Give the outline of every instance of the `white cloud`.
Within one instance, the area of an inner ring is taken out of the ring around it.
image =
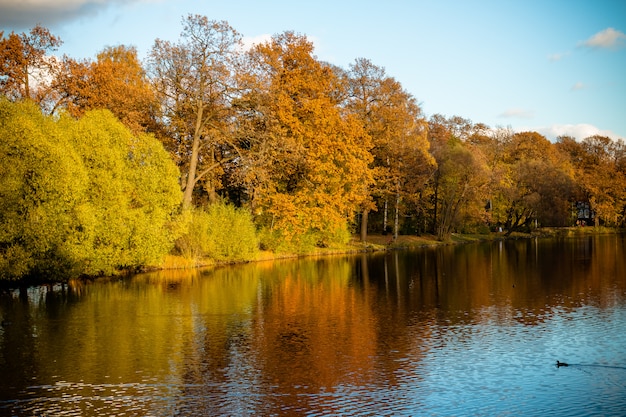
[[[534,131],[543,135],[549,139],[554,140],[560,136],[570,136],[579,141],[591,136],[597,135],[602,136],[606,136],[615,140],[620,138],[620,136],[609,130],[603,130],[590,124],[556,124],[551,126],[537,127],[520,127],[513,129],[517,132],[528,131]]]
[[[572,91],[577,91],[585,89],[587,87],[584,83],[580,82],[576,82],[571,88]]]
[[[511,108],[499,114],[499,117],[506,118],[520,118],[529,119],[531,118],[535,115],[532,111],[519,108]]]
[[[554,62],[559,61],[563,59],[571,53],[568,52],[564,52],[566,53],[558,53],[552,54],[548,56],[548,60]]]
[[[10,27],[18,29],[26,29],[31,28],[38,24],[46,26],[67,22],[88,15],[94,15],[114,4],[127,5],[132,3],[147,2],[155,2],[159,0],[23,0],[19,1],[13,0],[0,0],[0,27]]]
[[[247,50],[251,49],[255,45],[262,44],[268,42],[270,42],[272,38],[272,35],[268,34],[257,35],[259,36],[250,37],[246,37],[244,36],[242,40],[242,44],[243,50]]]
[[[611,49],[615,49],[620,47],[624,45],[624,41],[626,38],[626,34],[618,30],[609,27],[606,29],[595,34],[587,40],[583,41],[580,45],[591,48],[598,49],[604,48]]]

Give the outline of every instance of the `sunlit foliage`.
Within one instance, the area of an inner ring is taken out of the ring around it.
[[[93,228],[87,229],[92,235],[90,249],[93,255],[85,267],[88,274],[111,273],[111,267],[130,267],[154,264],[171,248],[171,238],[164,229],[180,203],[180,195],[177,182],[178,172],[162,147],[152,137],[145,135],[135,136],[108,112],[96,111],[88,114],[67,128],[73,128],[74,147],[80,155],[89,177],[87,201],[89,205],[89,214],[94,219]]]
[[[573,138],[565,137],[559,138],[556,146],[568,156],[574,168],[580,200],[590,202],[595,214],[594,219],[595,225],[602,225],[622,227],[625,225],[626,207],[626,159],[624,140],[614,141],[607,137],[599,136],[591,136],[578,143]]]
[[[531,224],[535,225],[566,226],[571,222],[571,207],[574,196],[573,172],[567,158],[544,137],[537,132],[519,132],[508,137],[503,147],[503,152],[498,163],[499,182],[492,188],[493,219],[509,232],[521,230]]]
[[[206,208],[192,208],[184,211],[178,220],[182,235],[176,240],[176,251],[184,257],[197,261],[206,258],[216,261],[246,261],[253,260],[259,247],[256,231],[251,215],[244,209],[239,209],[229,204],[220,202],[210,205]]]
[[[77,121],[68,117],[53,118],[43,115],[31,102],[12,104],[3,99],[0,103],[2,126],[0,191],[1,195],[0,220],[2,224],[0,242],[2,277],[19,278],[26,275],[57,274],[111,274],[121,268],[131,268],[157,264],[172,247],[173,239],[167,228],[181,201],[177,183],[178,171],[160,144],[152,137],[144,135],[135,136],[107,111],[90,112]]]
[[[246,49],[241,44],[241,35],[227,23],[192,14],[183,18],[180,38],[175,42],[157,39],[144,65],[133,46],[105,47],[93,61],[51,56],[62,41],[40,25],[23,34],[0,32],[0,274],[9,279],[38,275],[98,275],[158,264],[162,255],[176,253],[190,259],[209,258],[221,262],[253,259],[258,247],[276,252],[301,253],[345,245],[360,225],[361,239],[366,241],[368,232],[430,233],[445,241],[454,233],[505,229],[505,234],[545,226],[566,226],[576,224],[576,202],[589,204],[593,225],[623,227],[626,219],[626,148],[623,141],[597,135],[580,140],[564,137],[553,143],[539,133],[494,129],[458,116],[433,115],[427,122],[416,99],[399,82],[366,58],[359,58],[346,70],[321,61],[314,55],[313,43],[304,36],[289,31]]]
[[[65,135],[53,120],[42,115],[39,109],[32,103],[15,104],[0,98],[0,277],[4,279],[16,279],[35,271],[47,272],[56,271],[61,274],[71,271],[78,260],[84,256],[83,251],[85,218],[82,201],[87,192],[87,174],[77,153],[72,150],[71,138]]]
[[[0,93],[11,100],[28,99],[35,100],[43,109],[51,106],[50,102],[55,93],[54,87],[50,81],[54,72],[57,61],[55,57],[47,54],[56,50],[62,43],[60,38],[52,34],[44,27],[37,25],[31,29],[29,33],[17,34],[13,32],[7,35],[0,31]]]
[[[338,80],[331,68],[315,59],[312,44],[305,37],[288,32],[275,36],[270,42],[256,46],[249,54],[249,67],[256,71],[240,105],[245,121],[242,140],[247,142],[248,150],[242,165],[242,181],[248,192],[252,207],[263,230],[264,241],[267,248],[277,250],[294,249],[298,251],[317,246],[330,246],[345,242],[348,223],[355,212],[368,197],[368,185],[372,182],[370,144],[369,137],[355,117],[341,115],[336,96]]]
[[[484,221],[484,207],[487,196],[490,172],[484,156],[478,148],[468,140],[474,132],[474,127],[468,120],[458,117],[447,119],[439,114],[430,118],[429,138],[431,142],[431,151],[437,162],[437,168],[430,181],[432,205],[432,229],[439,239],[446,239],[454,232],[465,226]]]
[[[57,72],[55,83],[60,95],[60,99],[57,107],[65,107],[73,116],[81,116],[87,111],[95,109],[108,109],[125,125],[136,133],[157,130],[154,119],[157,105],[156,97],[139,59],[135,48],[120,45],[113,47],[107,47],[98,54],[95,62],[88,61],[80,62],[66,56]]]
[[[361,225],[361,240],[365,241],[367,236],[369,211],[376,210],[382,213],[383,218],[381,231],[388,229],[388,208],[393,205],[394,211],[393,231],[396,238],[399,232],[399,220],[400,210],[406,208],[403,202],[418,204],[418,196],[435,167],[435,160],[429,152],[430,145],[427,139],[428,126],[415,99],[403,89],[400,83],[391,77],[387,76],[384,69],[375,65],[368,60],[360,58],[350,65],[348,75],[348,89],[346,107],[358,120],[371,138],[373,146],[371,152],[373,156],[372,169],[376,180],[369,192],[369,200],[362,206]]]

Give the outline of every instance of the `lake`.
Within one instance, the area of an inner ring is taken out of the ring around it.
[[[164,271],[128,277],[6,290],[0,294],[0,415],[51,416],[358,415],[426,415],[549,416],[626,415],[626,248],[624,235],[599,235],[567,238],[513,240],[371,254],[266,262],[195,271]],[[556,367],[556,361],[568,362],[569,366]]]

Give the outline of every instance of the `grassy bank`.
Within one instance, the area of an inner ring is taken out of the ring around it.
[[[541,228],[529,233],[521,233],[517,232],[507,236],[503,233],[475,234],[452,234],[449,239],[441,241],[433,235],[401,235],[395,241],[390,235],[370,234],[365,242],[360,241],[359,236],[354,236],[347,244],[339,247],[317,248],[313,251],[304,254],[278,253],[267,251],[259,251],[256,256],[251,262],[268,261],[301,257],[322,256],[356,253],[375,252],[447,245],[473,243],[478,242],[511,239],[523,239],[540,237],[571,237],[581,235],[619,233],[624,231],[601,227],[566,227],[564,228]],[[169,255],[158,269],[187,269],[228,264],[233,262],[217,262],[209,258],[195,259],[189,259],[179,256]]]

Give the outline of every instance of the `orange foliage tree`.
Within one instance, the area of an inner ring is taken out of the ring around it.
[[[287,32],[276,36],[270,42],[258,45],[248,53],[248,67],[253,73],[247,77],[247,90],[238,104],[241,118],[240,140],[247,149],[247,155],[241,160],[239,177],[246,188],[258,221],[265,229],[270,242],[292,244],[296,247],[315,245],[329,246],[339,236],[346,237],[348,221],[368,197],[367,190],[372,181],[370,145],[370,139],[359,121],[349,115],[342,115],[339,106],[341,85],[332,68],[318,61],[313,55],[313,47],[306,37]]]
[[[108,109],[123,123],[135,133],[143,132],[155,129],[154,114],[157,102],[156,97],[140,61],[138,57],[136,48],[122,45],[107,47],[98,54],[96,62],[86,61],[78,61],[66,56],[63,61],[62,67],[56,78],[55,85],[61,96],[60,105],[64,105],[73,116],[82,116],[87,110],[100,109]]]
[[[43,108],[49,107],[49,102],[54,91],[51,87],[50,82],[57,65],[57,60],[48,53],[56,50],[62,43],[60,38],[51,34],[49,30],[38,24],[27,33],[16,34],[12,31],[6,38],[3,31],[0,31],[0,93],[13,101],[24,99],[30,99],[38,103]]]
[[[378,198],[382,207],[383,216],[382,229],[387,230],[388,208],[390,198],[394,203],[394,237],[398,236],[400,199],[412,199],[423,186],[429,174],[433,171],[435,162],[429,152],[429,144],[427,138],[427,124],[414,98],[404,90],[399,82],[385,74],[385,70],[373,64],[369,60],[361,58],[356,60],[350,67],[348,74],[349,91],[346,106],[358,119],[372,139],[373,146],[372,153],[374,157],[372,167],[375,174],[375,187],[370,190],[370,197],[362,208],[360,240],[366,241],[367,235],[369,211],[377,208],[373,197]]]
[[[519,132],[511,135],[504,144],[504,150],[499,163],[499,180],[493,189],[493,209],[494,221],[502,224],[509,233],[530,226],[531,222],[548,226],[563,226],[569,224],[572,198],[574,192],[573,173],[568,160],[543,136],[536,132]]]
[[[556,146],[567,154],[574,168],[579,192],[579,199],[590,203],[592,209],[595,214],[594,219],[595,225],[622,226],[626,215],[626,159],[623,140],[614,141],[607,137],[597,135],[585,138],[582,142],[578,142],[569,137],[559,137]]]

